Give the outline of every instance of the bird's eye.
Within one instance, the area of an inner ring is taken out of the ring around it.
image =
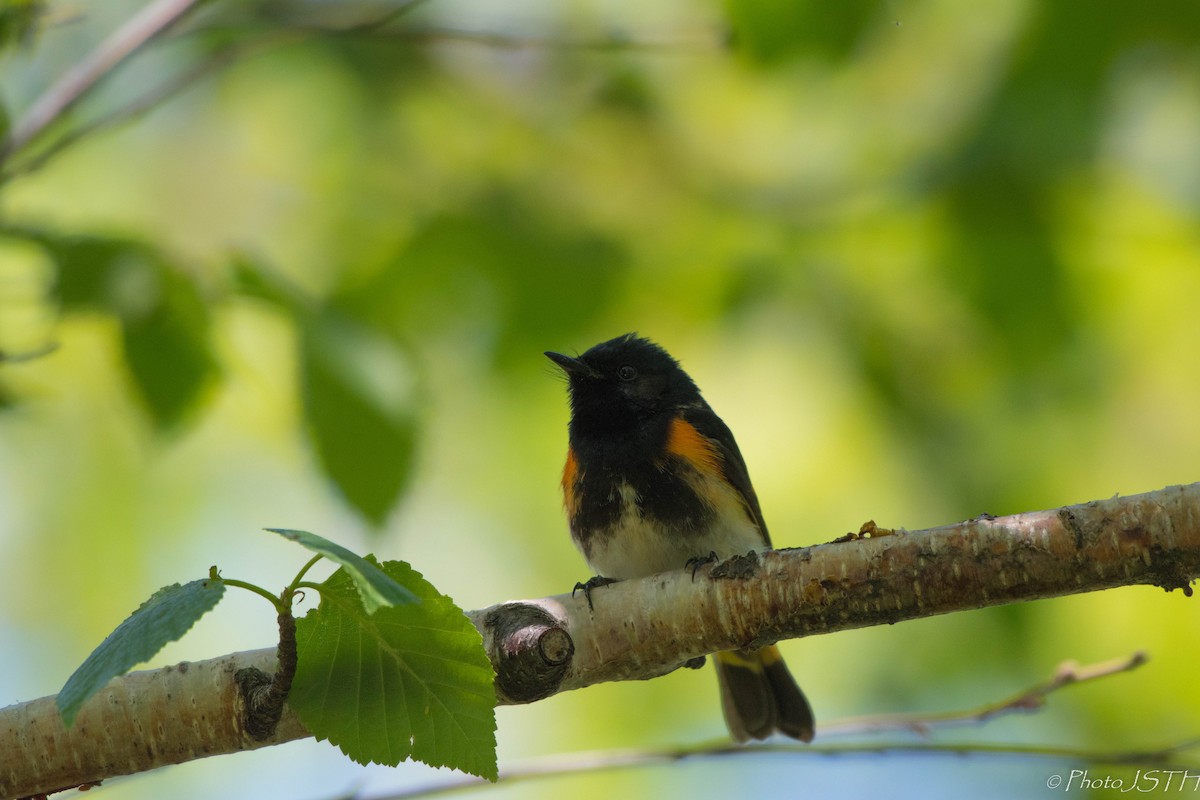
[[[617,374],[620,379],[624,381],[631,381],[637,376],[637,372],[636,368],[630,365],[622,365],[617,369]]]

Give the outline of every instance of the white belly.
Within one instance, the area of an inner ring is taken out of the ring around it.
[[[603,577],[622,579],[640,577],[661,572],[682,569],[690,558],[702,558],[714,553],[722,559],[756,550],[766,549],[760,532],[731,488],[720,486],[721,501],[716,506],[723,511],[702,531],[668,531],[655,519],[640,515],[631,489],[625,485],[622,492],[624,513],[619,523],[604,533],[593,536],[588,560],[590,568]]]

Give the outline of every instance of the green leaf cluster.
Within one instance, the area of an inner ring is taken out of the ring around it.
[[[231,286],[208,285],[149,243],[119,237],[61,235],[40,229],[0,225],[0,235],[40,245],[56,267],[53,296],[62,314],[108,313],[118,321],[122,351],[132,386],[155,429],[163,433],[180,432],[200,411],[222,377],[212,320],[220,309],[218,298],[252,297],[265,300],[298,324],[299,387],[305,430],[322,470],[349,504],[374,525],[381,525],[410,481],[417,442],[417,423],[410,367],[399,342],[393,335],[369,328],[335,309],[319,307],[293,287],[243,258],[238,261]]]
[[[56,267],[55,295],[63,313],[97,312],[113,314],[119,322],[124,360],[134,387],[154,425],[161,431],[175,431],[191,416],[218,374],[218,364],[211,338],[212,310],[199,282],[149,244],[129,239],[93,236],[62,236],[41,230],[11,229],[1,232],[39,244],[48,252]]]
[[[408,758],[457,769],[494,780],[497,776],[493,675],[480,635],[465,613],[403,561],[379,563],[370,556],[364,558],[327,539],[301,530],[271,530],[340,565],[340,569],[319,586],[301,582],[307,566],[278,600],[279,612],[291,614],[290,601],[300,585],[318,590],[322,603],[296,624],[299,663],[288,702],[318,739],[329,740],[354,760],[395,765]],[[269,596],[262,588],[236,580],[221,580],[214,569],[211,578],[161,588],[111,633],[69,679],[56,699],[65,723],[70,727],[83,705],[109,681],[157,654],[167,644],[180,638],[223,597],[227,584]]]

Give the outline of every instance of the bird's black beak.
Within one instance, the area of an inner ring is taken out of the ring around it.
[[[564,371],[569,377],[578,376],[592,376],[595,374],[594,370],[580,359],[551,351],[546,351],[544,354]]]

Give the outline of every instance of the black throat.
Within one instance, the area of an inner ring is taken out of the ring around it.
[[[701,529],[713,518],[714,509],[699,496],[689,481],[694,470],[681,459],[667,452],[666,446],[674,414],[661,413],[621,428],[611,426],[612,417],[597,425],[595,420],[572,418],[569,439],[579,468],[575,491],[578,501],[570,521],[572,532],[587,556],[594,537],[620,535],[617,528],[623,516],[632,511],[642,518],[648,518],[680,536]],[[636,509],[626,507],[632,501]]]

